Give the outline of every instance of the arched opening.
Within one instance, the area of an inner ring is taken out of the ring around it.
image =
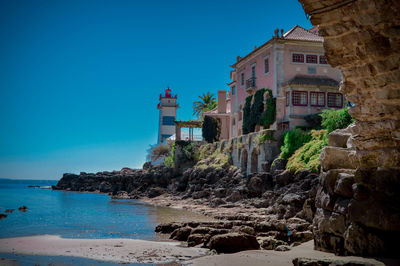
[[[241,153],[240,159],[241,163],[241,168],[242,172],[246,174],[247,172],[247,165],[248,153],[246,149],[243,149]]]
[[[254,148],[251,154],[251,158],[250,171],[252,173],[258,172],[258,151],[255,147],[255,150]]]

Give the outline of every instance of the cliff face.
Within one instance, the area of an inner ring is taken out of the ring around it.
[[[324,151],[321,158],[322,168],[321,180],[316,201],[317,212],[314,222],[315,241],[317,248],[347,254],[381,255],[388,254],[398,256],[392,243],[400,234],[400,105],[400,2],[395,0],[360,0],[354,1],[332,0],[300,0],[307,14],[310,14],[313,25],[319,25],[319,32],[324,38],[324,46],[329,64],[340,69],[343,75],[341,90],[354,105],[349,111],[357,121],[346,130],[330,135],[330,144]]]

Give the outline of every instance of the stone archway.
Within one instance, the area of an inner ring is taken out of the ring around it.
[[[240,162],[242,173],[247,174],[248,157],[248,153],[246,149],[244,149],[241,151]]]
[[[250,169],[250,173],[254,173],[258,172],[258,150],[255,148],[254,148],[251,154]]]
[[[400,216],[398,200],[400,196],[400,45],[400,0],[300,0],[313,25],[319,25],[319,32],[324,38],[324,46],[329,65],[340,68],[343,75],[341,90],[354,105],[349,111],[356,120],[355,124],[344,130],[331,134],[329,144],[324,150],[321,157],[321,172],[322,184],[316,197],[317,210],[314,219],[314,235],[316,248],[346,254],[383,256],[388,255],[400,256],[392,244],[400,234]]]

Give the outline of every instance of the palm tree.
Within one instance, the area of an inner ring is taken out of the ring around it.
[[[214,96],[214,94],[212,94],[209,92],[206,93],[208,94],[204,94],[203,92],[202,96],[200,96],[198,97],[202,100],[201,101],[197,101],[193,103],[193,115],[196,115],[198,119],[199,118],[200,118],[203,113],[207,111],[209,111],[213,109],[217,106],[217,102]]]

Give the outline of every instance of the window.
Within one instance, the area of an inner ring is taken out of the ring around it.
[[[328,64],[327,61],[326,56],[319,56],[319,64]]]
[[[307,71],[308,74],[316,74],[316,67],[314,67],[308,66]]]
[[[303,54],[299,54],[293,53],[292,56],[292,62],[297,63],[304,63],[304,56]]]
[[[244,73],[241,73],[241,84],[243,87],[245,80]]]
[[[173,135],[166,134],[162,134],[161,137],[161,142],[162,142],[168,138],[172,136]]]
[[[267,58],[264,58],[264,74],[268,74],[269,72],[269,57],[265,57]]]
[[[310,92],[310,105],[313,106],[320,107],[324,107],[325,105],[325,93],[323,92]]]
[[[307,106],[308,102],[308,93],[304,91],[293,91],[292,94],[292,102],[294,106]]]
[[[163,116],[162,119],[162,125],[173,125],[171,126],[175,125],[174,120],[175,122],[175,117],[173,116]]]
[[[232,124],[234,127],[235,123],[235,118],[233,116],[232,120]]]
[[[330,107],[341,108],[343,104],[343,98],[341,94],[339,93],[328,93],[327,99],[328,107]]]
[[[236,87],[234,85],[232,88],[232,95],[235,95],[236,91]]]
[[[318,56],[316,55],[306,55],[306,63],[308,63],[317,64],[317,60]]]
[[[256,78],[256,65],[253,65],[251,68],[252,74],[252,78]]]
[[[290,92],[286,92],[286,106],[289,106],[290,104]]]

